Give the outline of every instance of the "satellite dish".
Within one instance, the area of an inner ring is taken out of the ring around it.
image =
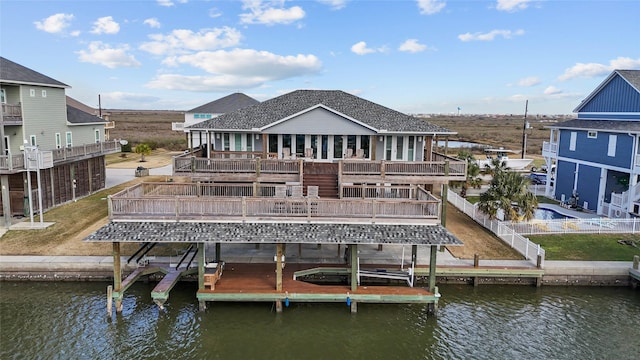
[[[122,145],[123,145],[123,146],[128,144],[128,141],[123,139],[118,142]]]

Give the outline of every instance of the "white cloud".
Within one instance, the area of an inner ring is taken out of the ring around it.
[[[177,29],[166,35],[158,34],[152,34],[148,36],[152,41],[143,43],[139,48],[143,50],[156,55],[162,55],[178,53],[183,53],[191,50],[195,51],[210,50],[235,46],[239,44],[241,37],[240,32],[235,29],[227,27],[222,28],[208,29],[203,29],[196,33],[190,30],[184,29]]]
[[[352,52],[358,55],[364,55],[377,52],[382,53],[388,52],[388,51],[387,47],[383,46],[375,49],[373,48],[369,48],[367,47],[367,43],[363,41],[361,41],[351,46],[351,50]]]
[[[439,0],[417,0],[417,3],[421,14],[425,14],[429,15],[434,14],[439,12],[446,6],[446,2]]]
[[[346,6],[347,0],[318,0],[319,2],[330,6],[332,9],[337,10],[344,8]]]
[[[70,32],[69,34],[74,37],[76,37],[80,35],[81,33],[81,31],[77,30]]]
[[[526,9],[532,0],[497,0],[496,8],[501,11],[513,12]]]
[[[159,97],[145,94],[134,93],[122,92],[109,92],[107,93],[101,93],[101,99],[106,103],[110,102],[139,104],[141,103],[156,102],[161,99]]]
[[[544,91],[543,93],[546,95],[558,95],[562,93],[562,91],[554,86],[548,86]]]
[[[209,9],[208,13],[209,17],[214,18],[216,18],[222,16],[222,12],[220,12],[216,7]]]
[[[289,24],[305,17],[305,12],[301,7],[295,6],[288,8],[277,8],[274,6],[283,5],[285,1],[268,1],[264,2],[261,0],[243,0],[243,10],[249,10],[249,12],[240,14],[240,22],[246,24],[263,24],[267,25],[282,24]]]
[[[112,16],[105,16],[107,17],[102,17],[98,19],[94,22],[94,26],[90,33],[99,34],[117,34],[120,29],[120,25],[114,21]]]
[[[147,18],[149,19],[145,19],[143,23],[151,27],[152,28],[160,28],[161,26],[161,25],[157,18]]]
[[[50,33],[60,33],[64,31],[64,29],[70,26],[70,21],[74,19],[74,14],[69,14],[59,13],[50,16],[46,18],[41,21],[35,21],[34,23],[37,29]]]
[[[230,51],[220,50],[211,52],[207,51],[168,58],[164,63],[174,65],[185,64],[201,69],[212,75],[208,76],[186,76],[174,74],[165,74],[159,75],[146,85],[151,88],[174,89],[197,91],[223,91],[241,88],[250,88],[259,86],[268,81],[280,80],[295,77],[318,73],[321,69],[322,65],[319,59],[313,55],[307,55],[283,56],[264,51],[258,51],[250,49],[235,49]]]
[[[171,7],[175,5],[172,0],[157,0],[157,4],[160,6],[167,7]]]
[[[464,42],[473,41],[493,41],[496,37],[500,36],[506,39],[509,39],[515,36],[520,36],[524,34],[524,30],[520,29],[515,31],[507,30],[493,30],[487,33],[467,33],[458,35],[458,39]]]
[[[529,87],[537,85],[541,83],[541,80],[537,77],[529,77],[521,79],[517,82],[517,86],[525,87]]]
[[[421,52],[427,49],[427,46],[423,44],[420,44],[417,39],[409,39],[400,45],[398,49],[399,51],[408,52],[414,53]]]
[[[580,77],[584,77],[588,78],[605,75],[617,69],[640,69],[640,58],[634,59],[627,57],[618,57],[618,58],[611,60],[608,65],[596,63],[578,63],[567,69],[565,71],[558,79],[562,81]]]
[[[99,41],[95,41],[90,43],[87,50],[82,50],[77,52],[80,61],[101,65],[109,68],[128,67],[137,67],[142,64],[136,60],[134,56],[128,53],[129,49],[128,45],[123,45],[119,47],[112,47]]]

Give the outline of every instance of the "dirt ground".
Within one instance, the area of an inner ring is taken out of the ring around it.
[[[84,216],[93,219],[80,226],[76,224],[62,224],[62,221],[44,230],[13,231],[0,239],[0,255],[70,255],[83,256],[94,255],[107,256],[111,255],[111,243],[89,243],[81,241],[86,237],[107,223],[108,219],[105,211],[104,215]],[[478,253],[481,259],[521,259],[520,255],[450,204],[448,204],[447,209],[446,227],[463,242],[464,246],[452,246],[447,248],[456,258],[471,259]],[[107,167],[131,169],[141,166],[148,168],[153,168],[165,166],[171,163],[172,156],[178,153],[160,149],[147,156],[145,162],[140,162],[140,156],[135,154],[127,154],[126,158],[116,154],[107,156]],[[69,209],[61,209],[70,206],[83,209],[74,211],[98,212],[94,209],[83,206],[80,202],[53,209],[45,214],[45,221],[56,221],[56,216],[64,218],[66,215],[57,215],[56,212],[69,213]],[[125,184],[101,192],[97,195],[102,198],[142,181],[165,181],[165,177],[151,177],[137,178]],[[137,244],[125,244],[122,250],[124,254],[131,253],[137,249]],[[189,181],[185,178],[172,178],[175,182]],[[103,205],[99,203],[98,207],[107,206],[106,200]],[[58,238],[55,242],[49,239]],[[64,232],[62,237],[59,232]]]

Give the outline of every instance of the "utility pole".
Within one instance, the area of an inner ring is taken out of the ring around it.
[[[526,140],[527,136],[526,131],[528,127],[527,118],[528,104],[528,100],[526,100],[525,107],[524,119],[523,130],[522,145],[521,158],[524,159],[526,154]]]

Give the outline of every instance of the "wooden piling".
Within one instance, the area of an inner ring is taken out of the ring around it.
[[[640,266],[640,256],[636,255],[635,255],[633,259],[633,269],[638,270]]]
[[[276,290],[278,291],[282,291],[282,275],[283,271],[282,266],[283,245],[279,243],[276,246]],[[280,308],[281,306],[282,305],[280,301]],[[278,302],[276,302],[277,306]]]
[[[436,271],[437,251],[437,247],[435,246],[430,246],[430,251],[429,274],[429,290],[430,292],[434,292],[436,288],[435,283],[436,285]]]
[[[107,313],[110,317],[112,313],[112,303],[113,299],[112,296],[113,286],[111,285],[110,284],[107,288]]]
[[[112,245],[113,264],[114,278],[114,282],[113,289],[117,292],[117,296],[115,300],[116,308],[116,312],[120,312],[123,310],[122,299],[123,301],[122,286],[122,272],[121,265],[120,242],[113,242]]]

